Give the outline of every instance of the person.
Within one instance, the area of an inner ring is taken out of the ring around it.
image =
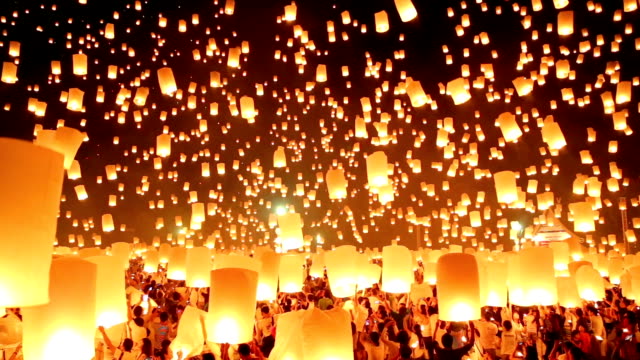
[[[480,335],[479,337],[480,343],[485,353],[492,360],[497,359],[497,354],[496,350],[497,346],[496,342],[498,331],[499,330],[496,324],[492,322],[492,316],[490,312],[484,312],[483,319],[479,321],[476,325]]]
[[[106,344],[109,349],[113,354],[112,360],[137,360],[137,356],[133,352],[134,341],[130,338],[125,338],[122,342],[121,346],[117,347],[112,343],[103,326],[99,326],[98,328],[101,333]]]
[[[154,360],[153,358],[154,356],[153,345],[152,341],[148,338],[143,338],[142,341],[141,350],[140,354],[137,358],[137,360]]]
[[[257,338],[261,351],[267,358],[270,354],[275,344],[274,327],[275,329],[275,320],[270,311],[270,307],[264,304],[261,308],[261,319],[257,322],[256,327]]]
[[[360,342],[366,351],[367,353],[367,360],[385,360],[386,354],[385,344],[381,342],[380,335],[378,332],[374,331],[368,335],[364,332],[360,333]]]
[[[453,349],[453,336],[447,332],[443,335],[441,340],[443,347],[440,347],[437,343],[435,346],[435,352],[438,360],[461,360],[463,356],[467,354],[473,347],[475,342],[475,328],[472,321],[469,323],[471,335],[468,343],[465,345],[457,349]]]
[[[153,344],[154,349],[161,349],[163,341],[171,338],[171,325],[169,321],[169,314],[166,312],[161,312],[159,316],[159,323],[153,323],[151,329],[152,335],[151,337]]]
[[[503,330],[501,336],[500,354],[503,360],[509,360],[511,356],[514,352],[520,340],[520,336],[513,328],[513,326],[510,320],[504,320],[503,323]]]
[[[261,360],[265,359],[262,353],[255,343],[252,342],[251,345],[245,343],[238,346],[238,353],[240,357],[240,360]]]

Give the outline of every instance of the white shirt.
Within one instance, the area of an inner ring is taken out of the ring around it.
[[[484,349],[496,349],[496,336],[498,332],[498,328],[496,324],[486,321],[482,320],[477,322],[476,325],[480,334],[480,338],[479,336],[480,343]]]

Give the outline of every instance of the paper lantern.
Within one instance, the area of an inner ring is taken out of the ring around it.
[[[319,64],[316,69],[316,82],[321,83],[326,82],[327,80],[327,72],[326,65],[322,64]]]
[[[302,291],[304,277],[303,270],[303,266],[305,262],[304,256],[300,254],[290,254],[281,256],[280,260],[278,276],[279,276],[279,291],[285,293],[296,293]]]
[[[158,271],[159,261],[160,263],[159,251],[154,248],[148,248],[144,255],[144,272],[150,273],[154,273]]]
[[[548,145],[550,149],[555,150],[560,150],[566,146],[566,141],[559,124],[553,121],[544,121],[542,129],[541,129],[543,140]]]
[[[164,243],[159,246],[158,252],[160,263],[166,264],[169,262],[171,250],[171,245],[167,243]]]
[[[414,282],[411,286],[410,299],[414,304],[418,304],[422,300],[428,298],[433,297],[433,293],[432,289],[430,285],[426,283],[418,284]]]
[[[388,31],[389,29],[389,22],[387,13],[383,10],[374,14],[375,20],[376,32],[380,33],[384,33]]]
[[[515,202],[518,198],[518,189],[517,189],[515,173],[511,171],[502,171],[493,174],[493,177],[497,196],[498,202],[503,203],[509,204]]]
[[[471,95],[466,87],[466,82],[464,78],[460,77],[447,83],[446,92],[453,98],[455,106],[464,103],[471,99]]]
[[[291,4],[284,7],[285,11],[284,20],[290,22],[290,21],[294,21],[296,20],[297,12],[297,7],[294,1]]]
[[[64,158],[64,169],[69,170],[72,164],[76,154],[86,135],[75,129],[67,127],[61,127],[54,131],[50,130],[45,130],[39,131],[34,144],[50,149],[63,154]]]
[[[534,84],[534,80],[532,79],[528,79],[524,77],[518,77],[512,81],[518,95],[518,96],[522,97],[527,95],[531,93],[533,90]]]
[[[187,305],[185,308],[178,323],[176,338],[171,341],[171,348],[174,353],[182,352],[183,356],[187,358],[193,357],[201,354],[206,340],[205,336],[206,326],[203,332],[203,323],[205,323],[208,316],[206,312],[195,307]]]
[[[319,252],[312,255],[312,262],[311,266],[309,270],[309,276],[316,278],[320,278],[324,277],[325,267],[324,252]]]
[[[480,290],[478,267],[475,257],[473,255],[458,253],[443,254],[438,260],[437,265],[437,283],[439,314],[439,319],[446,321],[463,321],[476,320],[481,318]]]
[[[274,153],[273,160],[273,166],[276,168],[282,168],[287,166],[286,156],[284,148],[285,147],[279,146],[278,147]]]
[[[567,271],[570,258],[569,247],[568,243],[564,242],[552,242],[548,245],[553,251],[554,263],[554,267],[556,271]]]
[[[212,265],[210,251],[207,247],[195,247],[186,250],[186,287],[201,288],[210,286],[210,281]]]
[[[481,296],[481,306],[505,307],[507,303],[507,266],[505,263],[493,262],[479,262],[479,272]]]
[[[626,12],[632,12],[638,9],[638,5],[637,0],[624,0],[623,3],[623,10]]]
[[[73,68],[73,74],[75,75],[82,76],[87,75],[88,72],[87,67],[88,60],[87,55],[83,54],[75,54],[72,56]]]
[[[599,272],[591,266],[580,266],[576,272],[575,279],[579,294],[582,299],[589,301],[600,301],[605,298],[604,282]]]
[[[234,47],[236,48],[229,48],[228,53],[227,66],[233,68],[239,68],[240,66],[240,58],[242,51],[243,50],[239,47]]]
[[[574,23],[573,15],[573,11],[562,11],[558,13],[557,24],[558,31],[558,35],[565,36],[573,34],[574,28],[573,21]]]
[[[394,0],[395,5],[398,12],[400,16],[402,22],[408,22],[416,18],[418,14],[411,0]]]
[[[579,307],[583,304],[578,291],[575,278],[571,277],[557,277],[556,281],[558,292],[558,305],[568,308],[574,308]]]
[[[358,254],[355,246],[348,245],[344,245],[338,247],[331,251],[324,253],[324,259],[326,267],[327,275],[330,287],[334,296],[341,298],[354,296],[356,291],[358,268]]]
[[[103,232],[111,232],[115,230],[113,218],[111,214],[103,214],[101,219]]]
[[[96,295],[95,302],[96,326],[102,326],[108,328],[120,323],[126,322],[128,319],[124,277],[125,273],[118,258],[111,256],[102,255],[102,256],[89,257],[85,259],[96,265]]]
[[[161,134],[156,137],[156,154],[161,157],[168,157],[171,153],[171,135],[167,134]]]
[[[300,248],[304,246],[304,239],[302,231],[302,220],[299,213],[286,213],[282,215],[278,215],[277,221],[280,232],[278,236],[284,251]]]
[[[0,307],[20,307],[46,304],[49,300],[48,287],[52,248],[56,233],[57,222],[63,178],[63,155],[25,141],[5,138],[0,138],[0,164],[2,164],[2,175],[0,179],[0,245]]]
[[[259,273],[259,279],[257,293],[257,301],[273,301],[277,300],[278,280],[278,276],[280,261],[280,256],[271,250],[268,250],[261,254],[260,258],[261,262],[261,265]]]
[[[517,271],[515,284],[510,283],[510,294],[511,296],[511,288],[515,289],[513,298],[510,296],[510,302],[514,304],[522,306],[543,305],[552,305],[557,303],[557,290],[555,278],[553,250],[549,248],[534,247],[521,250],[517,255],[518,261],[517,267],[510,267],[509,271]]]
[[[168,266],[167,271],[167,278],[173,280],[186,280],[186,248],[182,247],[172,247],[170,251]]]
[[[409,293],[414,279],[412,265],[412,258],[410,250],[403,246],[393,245],[383,247],[382,258],[383,256],[382,277],[381,289],[386,292],[398,294],[401,293]]]
[[[515,115],[509,112],[506,112],[499,115],[498,119],[496,121],[499,127],[506,142],[516,142],[523,134],[521,129],[516,121]]]
[[[23,351],[25,360],[84,360],[93,358],[95,354],[94,345],[94,340],[96,320],[96,288],[97,270],[96,265],[88,261],[72,257],[66,257],[54,260],[51,264],[50,280],[49,287],[50,299],[49,304],[22,308],[23,320]]]
[[[252,342],[253,338],[254,319],[258,281],[257,263],[254,270],[239,268],[225,268],[213,270],[211,274],[211,294],[209,304],[209,315],[207,321],[207,334],[208,340],[217,343],[239,344]]]
[[[618,257],[614,257],[609,259],[608,268],[609,276],[609,280],[612,284],[619,285],[621,276],[624,271],[624,262],[622,258]]]
[[[73,111],[81,111],[83,107],[83,102],[84,92],[81,90],[77,88],[71,88],[68,93],[67,104],[67,109]]]
[[[378,151],[369,155],[366,159],[368,180],[369,186],[374,187],[380,187],[388,184],[388,180],[389,182],[387,171],[388,171],[387,158],[386,154],[382,151]]]
[[[412,107],[418,108],[423,106],[428,103],[428,98],[422,87],[420,82],[407,78],[407,86],[406,91],[408,96],[409,96]]]
[[[353,346],[351,332],[351,321],[349,313],[343,309],[337,308],[327,311],[323,311],[316,308],[308,310],[302,310],[281,314],[278,318],[277,326],[278,332],[275,345],[269,357],[270,360],[349,360],[353,359]]]
[[[157,73],[160,89],[162,94],[171,95],[178,91],[174,76],[171,68],[167,67],[162,68],[158,69]]]
[[[257,113],[254,106],[254,99],[248,96],[242,96],[240,100],[241,113],[241,117],[244,119],[254,119],[257,114]]]
[[[574,227],[574,231],[579,232],[590,232],[595,231],[595,227],[594,214],[592,206],[589,202],[578,202],[569,204],[569,208],[573,216]]]
[[[17,72],[18,68],[17,65],[11,62],[3,62],[2,72],[1,77],[1,81],[8,84],[12,84],[16,83],[18,79],[17,76]]]
[[[329,194],[329,198],[333,200],[338,199],[343,199],[347,197],[347,181],[345,177],[343,169],[331,169],[327,171],[326,177],[326,181]]]

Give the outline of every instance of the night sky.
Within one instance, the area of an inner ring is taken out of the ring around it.
[[[212,244],[229,248],[273,242],[277,235],[269,216],[287,207],[301,214],[310,247],[353,244],[361,248],[386,246],[393,238],[408,247],[460,245],[510,248],[509,231],[496,226],[502,218],[531,226],[540,214],[535,193],[527,193],[525,209],[497,203],[492,173],[505,170],[519,171],[518,186],[526,191],[529,180],[538,180],[537,193],[553,191],[556,212],[571,230],[568,204],[588,200],[586,195],[573,194],[572,186],[577,176],[596,177],[602,186],[596,231],[579,235],[602,251],[612,248],[602,238],[614,234],[622,242],[619,199],[627,197],[629,225],[638,214],[639,169],[637,165],[640,69],[639,11],[624,12],[634,1],[572,1],[564,8],[555,7],[564,1],[540,1],[542,9],[535,12],[531,1],[413,1],[418,13],[417,19],[402,23],[393,0],[347,1],[298,1],[295,21],[283,21],[287,1],[236,0],[233,14],[225,14],[225,1],[103,1],[99,0],[50,2],[15,0],[0,3],[0,59],[18,64],[17,83],[0,83],[0,136],[33,140],[35,126],[53,130],[62,124],[86,132],[88,139],[76,155],[83,177],[65,181],[57,234],[60,246],[93,246],[97,235],[104,245],[117,241],[164,242],[191,239],[195,245]],[[382,205],[367,186],[366,155],[383,150],[393,168],[394,200]],[[552,157],[537,125],[550,115],[559,125],[568,144]],[[349,182],[347,199],[329,200],[326,182],[317,176],[342,167]],[[516,143],[504,143],[496,119],[504,112],[514,113],[523,134]],[[471,99],[457,106],[445,91],[448,81],[467,78]],[[420,82],[431,103],[415,108],[404,90],[407,77]],[[161,159],[162,169],[154,169],[156,137],[165,131],[173,136],[171,156]],[[161,94],[156,70],[171,67],[181,96]],[[601,96],[609,92],[615,101],[619,82],[632,83],[631,100],[605,107]],[[252,97],[258,114],[252,122],[232,112],[243,96]],[[210,211],[200,230],[191,224],[191,204],[196,196]],[[69,111],[63,94],[73,87],[84,91],[83,111]],[[436,145],[437,132],[447,118],[453,118],[448,129],[452,158]],[[573,34],[561,36],[557,30],[558,13],[573,10]],[[88,56],[88,75],[73,75],[72,55],[82,52]],[[514,78],[535,79],[532,93],[521,96],[514,90]],[[227,65],[229,49],[242,47],[249,44],[237,69]],[[469,212],[476,210],[483,214],[482,226],[463,236],[463,227],[470,227]],[[274,168],[272,158],[279,145],[285,148],[287,168]],[[612,161],[622,172],[615,192],[607,186]],[[387,12],[390,30],[376,33],[375,13]],[[101,215],[112,214],[117,228],[113,233],[102,233]],[[47,104],[44,117],[27,110],[31,97]],[[354,137],[357,117],[369,119],[366,138]],[[614,130],[613,113],[626,111],[627,130]],[[572,73],[565,79],[557,78],[556,64],[567,59]],[[150,89],[144,105],[133,103],[139,87]],[[106,180],[106,165],[118,165],[118,180]],[[317,65],[327,65],[327,82],[316,82]],[[84,184],[89,198],[80,202],[73,187]],[[219,71],[223,85],[211,86],[210,72]],[[386,125],[388,145],[378,139],[377,127]],[[365,115],[360,100],[369,97],[374,111]],[[581,164],[582,150],[590,150],[594,164]],[[21,43],[19,57],[9,55],[11,41]],[[421,160],[422,172],[414,172],[406,159]],[[106,23],[114,24],[114,39],[105,38]],[[478,153],[478,166],[467,161],[475,145]],[[336,42],[329,41],[328,22],[334,23]],[[61,62],[61,75],[53,75],[51,61]],[[108,79],[108,66],[118,67],[116,79]],[[211,177],[202,176],[202,163],[210,164]],[[225,163],[225,175],[216,173],[217,163]],[[611,140],[618,143],[617,153],[608,152]],[[595,141],[588,141],[588,127],[596,133]],[[109,195],[117,196],[117,206],[109,206]],[[477,202],[478,191],[486,193],[484,203]],[[481,70],[491,63],[495,76]],[[179,32],[179,21],[186,22],[186,32]],[[96,101],[100,89],[104,92],[104,102]],[[467,193],[471,204],[459,206]],[[424,190],[433,183],[435,195]]]

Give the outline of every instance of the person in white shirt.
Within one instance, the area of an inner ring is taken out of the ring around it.
[[[479,340],[481,345],[485,352],[492,360],[496,360],[497,356],[496,352],[497,342],[497,338],[498,328],[496,324],[492,322],[491,314],[485,311],[483,319],[476,323],[476,326],[480,334]]]
[[[509,360],[511,356],[516,349],[518,343],[521,339],[519,333],[514,330],[512,323],[508,319],[503,322],[503,330],[501,336],[501,341],[500,354],[503,360]]]

